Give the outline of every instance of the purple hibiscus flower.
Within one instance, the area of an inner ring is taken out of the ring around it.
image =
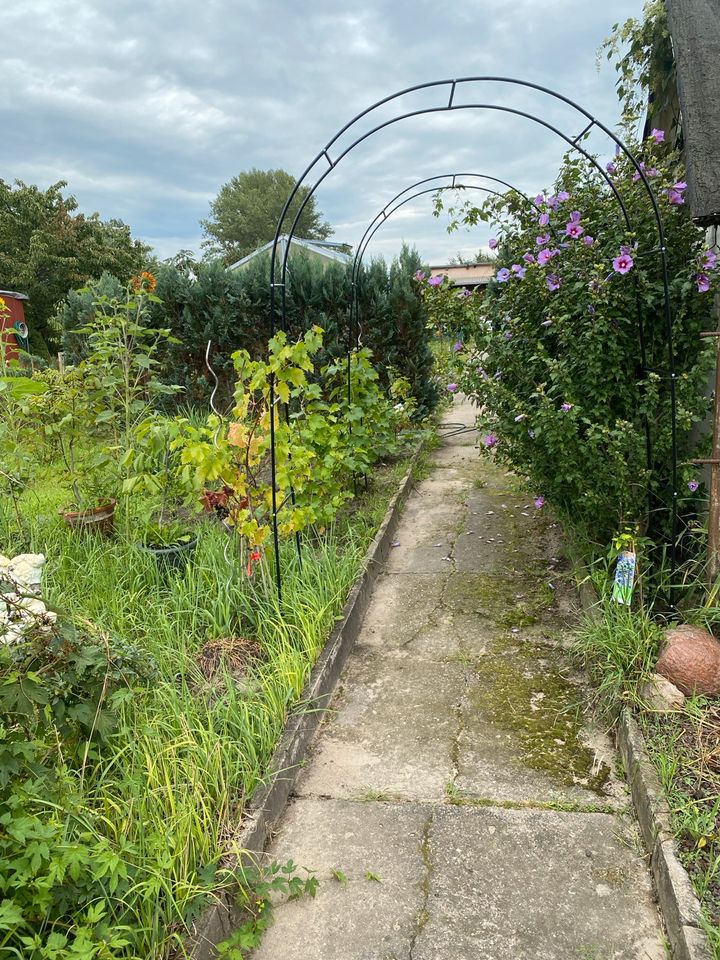
[[[560,408],[563,412],[567,412],[573,408],[573,404],[567,403],[569,402],[564,402],[561,406],[561,408]]]
[[[695,493],[699,488],[699,482],[696,480],[690,480],[687,485],[690,492]]]
[[[506,268],[501,268],[496,275],[496,280],[501,283],[506,282],[510,277],[510,271]]]
[[[707,292],[710,288],[711,283],[709,276],[705,273],[698,273],[696,276],[696,280],[698,292]]]
[[[538,496],[534,501],[535,508],[539,510],[544,507],[546,501],[544,496]]]
[[[592,246],[594,243],[594,239],[591,235],[587,235],[583,237],[583,243],[587,246]]]
[[[681,205],[685,203],[684,192],[687,187],[687,182],[679,181],[669,188],[667,192],[670,204]]]
[[[539,246],[544,246],[549,243],[551,238],[549,234],[543,234],[536,237],[536,244]]]
[[[519,279],[523,279],[527,269],[520,264],[512,264],[511,269],[516,275]]]
[[[566,224],[566,235],[567,235],[574,239],[581,237],[584,232],[584,228],[579,222],[571,221]]]
[[[528,252],[526,252],[523,256],[523,260],[528,263],[535,263],[536,261],[535,257],[532,253]]]
[[[542,213],[538,219],[538,224],[541,226],[548,226],[550,219],[550,215],[547,213]]]
[[[459,341],[456,341],[453,347],[454,352],[458,352],[462,351],[463,347],[463,345],[462,341],[458,340]]]
[[[613,269],[615,272],[623,275],[628,273],[634,265],[634,262],[629,253],[622,253],[613,260]]]
[[[657,143],[662,143],[665,139],[665,133],[663,129],[653,128],[649,136],[651,138]]]
[[[433,276],[428,279],[428,283],[430,286],[437,287],[441,285],[443,281],[443,276]]]
[[[615,163],[613,162],[608,162],[606,165],[606,170],[609,174],[613,174],[617,173],[617,167]]]
[[[488,433],[482,440],[483,445],[487,448],[495,447],[498,443],[499,439],[496,434],[492,433]]]
[[[498,240],[495,238],[490,238],[489,242],[488,240],[488,245],[491,250],[495,250],[497,248],[498,244]]]
[[[457,391],[459,386],[455,383],[449,383],[446,388],[447,392],[453,393]]]
[[[709,249],[704,251],[702,255],[703,258],[702,263],[703,270],[713,270],[717,267],[718,258],[717,254],[713,250]]]
[[[558,275],[554,274],[546,277],[546,282],[547,286],[550,291],[555,291],[559,289],[562,283],[561,279]]]
[[[545,248],[540,250],[537,257],[537,262],[541,265],[545,265],[559,253],[556,249]]]

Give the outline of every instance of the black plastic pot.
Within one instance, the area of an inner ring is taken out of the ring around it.
[[[182,570],[187,563],[191,560],[197,544],[197,538],[187,542],[162,547],[144,543],[139,544],[140,549],[154,556],[159,568],[167,570]]]

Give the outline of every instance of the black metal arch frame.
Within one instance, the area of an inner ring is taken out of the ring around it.
[[[347,390],[349,403],[351,398],[351,352],[360,344],[360,326],[358,318],[357,274],[367,247],[380,227],[396,212],[408,203],[426,194],[436,194],[445,190],[467,189],[480,191],[490,195],[501,197],[507,194],[481,184],[465,184],[456,182],[459,177],[483,177],[507,188],[508,192],[514,192],[529,206],[536,209],[533,201],[525,194],[507,181],[484,174],[459,173],[439,175],[423,179],[405,188],[389,201],[369,224],[359,243],[353,260],[351,274],[351,299],[348,329]],[[438,180],[450,178],[452,182],[447,185],[437,185],[406,195],[416,187]]]
[[[657,228],[658,246],[648,253],[657,253],[663,281],[664,308],[671,410],[671,440],[672,530],[670,548],[672,571],[675,567],[678,520],[676,398],[676,379],[667,258],[664,229],[657,200],[642,166],[630,149],[613,131],[573,100],[549,88],[529,81],[499,76],[472,76],[430,82],[411,86],[377,101],[351,119],[328,141],[301,174],[287,199],[277,225],[271,251],[269,326],[271,337],[276,329],[276,290],[280,289],[280,329],[286,329],[286,279],[291,242],[303,211],[316,190],[342,160],[357,146],[377,133],[401,121],[430,114],[473,110],[494,111],[532,121],[557,136],[595,168],[615,197],[628,231],[633,229],[627,206],[615,183],[594,157],[580,145],[594,128],[603,132],[630,161],[648,196]],[[536,91],[570,107],[587,122],[573,138],[558,127],[533,113],[496,103],[454,103],[457,89],[465,85],[494,83]],[[382,107],[418,91],[448,91],[447,101],[440,105],[402,112],[360,134],[333,158],[330,152],[340,138],[363,119]],[[271,377],[269,385],[270,409],[272,522],[277,590],[281,594],[282,580],[279,545],[275,439],[276,417],[275,379]],[[642,372],[644,376],[648,371],[641,300],[636,285],[636,301]],[[307,190],[289,229],[284,229],[291,204],[303,185]],[[288,237],[281,265],[281,279],[276,281],[276,263],[279,239],[284,231]],[[328,167],[310,184],[306,184],[314,168],[324,160]],[[653,463],[650,430],[646,422],[647,467]]]

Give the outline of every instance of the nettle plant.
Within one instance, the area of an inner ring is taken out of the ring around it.
[[[473,331],[475,350],[467,362],[459,385],[480,404],[484,446],[506,463],[528,475],[542,505],[545,497],[589,537],[604,542],[626,523],[641,523],[643,531],[659,537],[673,494],[670,484],[671,446],[670,380],[657,230],[649,198],[631,162],[622,155],[606,165],[623,196],[636,232],[628,233],[616,201],[604,180],[582,160],[566,159],[553,196],[538,195],[531,213],[516,203],[488,202],[481,211],[482,219],[499,219],[499,267]],[[684,209],[684,183],[678,177],[679,157],[665,150],[662,131],[655,131],[637,151],[657,198],[666,233],[676,372],[679,461],[690,460],[692,426],[703,419],[709,407],[705,389],[714,350],[698,336],[711,323],[712,291],[717,285],[717,257],[705,247],[703,233],[692,224]],[[690,467],[681,467],[681,510],[692,515],[698,484]],[[642,363],[637,305],[641,310],[647,354]],[[652,441],[652,464],[646,465],[646,428]],[[647,525],[648,489],[654,506]]]
[[[233,357],[237,377],[231,414],[225,420],[213,414],[201,428],[183,420],[183,437],[175,446],[180,452],[182,477],[199,491],[211,484],[220,487],[227,523],[238,531],[249,551],[248,574],[252,571],[270,537],[273,505],[270,465],[271,437],[270,412],[271,381],[273,377],[276,406],[275,426],[276,492],[280,535],[286,538],[313,525],[322,527],[332,522],[344,503],[353,496],[353,477],[366,472],[378,458],[389,455],[397,448],[397,428],[407,419],[404,401],[395,399],[394,405],[383,393],[368,351],[359,349],[350,358],[350,397],[347,391],[347,360],[334,362],[317,371],[313,362],[323,345],[323,330],[315,325],[297,342],[290,342],[282,331],[270,340],[267,361],[252,360],[246,350],[237,351]]]

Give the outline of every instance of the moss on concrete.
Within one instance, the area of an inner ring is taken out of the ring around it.
[[[582,695],[580,690],[563,676],[556,655],[545,648],[538,648],[532,641],[500,637],[490,642],[487,655],[477,662],[476,673],[479,682],[470,693],[470,702],[482,717],[514,734],[520,760],[529,767],[542,772],[560,784],[582,786],[600,793],[611,772],[604,764],[596,768],[595,754],[582,741]]]

